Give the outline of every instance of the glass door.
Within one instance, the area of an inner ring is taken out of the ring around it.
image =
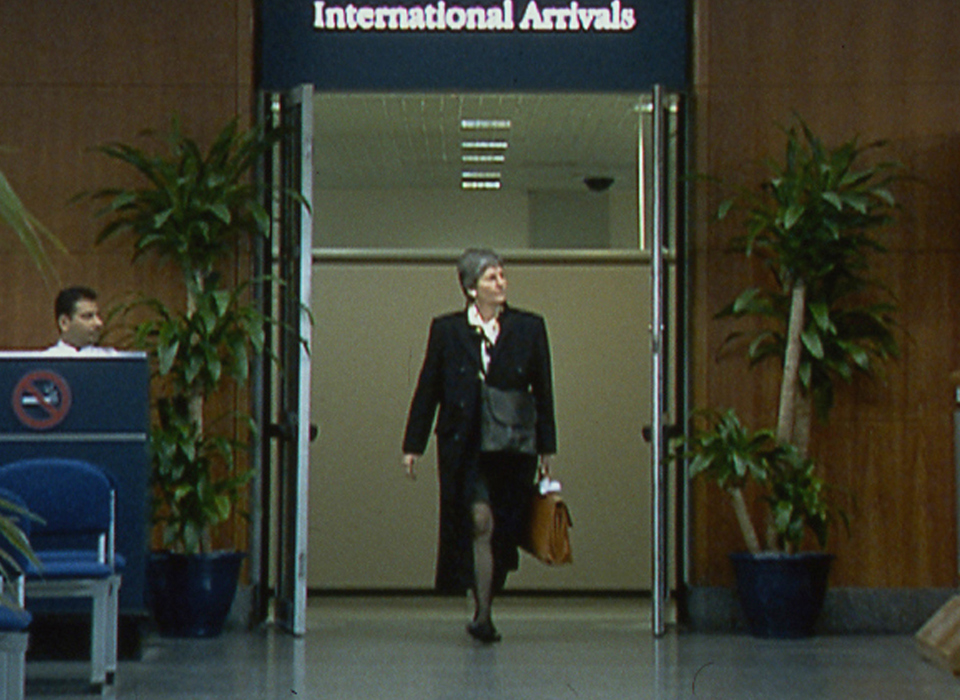
[[[260,254],[262,270],[271,281],[266,285],[265,304],[280,319],[270,339],[271,352],[279,360],[264,359],[262,389],[258,400],[265,411],[263,431],[266,436],[260,467],[261,502],[257,515],[262,535],[259,595],[264,618],[272,597],[277,622],[297,636],[306,632],[307,566],[307,502],[311,432],[310,415],[311,330],[310,305],[312,273],[312,185],[313,87],[305,85],[273,98],[271,105],[273,123],[286,131],[272,168],[280,192],[298,192],[303,200],[284,195],[272,203],[275,223],[268,249]]]

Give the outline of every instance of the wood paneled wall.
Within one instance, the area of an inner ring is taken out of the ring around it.
[[[878,260],[878,275],[891,286],[898,300],[903,357],[887,368],[886,383],[855,383],[842,389],[830,423],[816,431],[814,450],[829,479],[857,496],[851,537],[835,536],[830,548],[839,555],[831,582],[841,586],[892,587],[940,587],[957,585],[953,427],[954,389],[949,374],[960,367],[960,123],[960,2],[940,0],[906,3],[895,0],[695,0],[694,140],[696,169],[745,186],[759,182],[758,158],[782,156],[783,137],[777,126],[788,124],[794,110],[831,144],[859,134],[863,140],[889,139],[887,156],[899,160],[917,180],[898,184],[896,193],[903,206],[897,224],[882,235],[890,252]],[[775,423],[777,377],[766,371],[749,371],[742,357],[715,358],[729,327],[711,317],[758,273],[723,250],[738,223],[709,220],[720,196],[703,188],[697,191],[694,236],[693,393],[696,406],[735,406],[752,426]],[[727,585],[732,580],[725,554],[742,546],[727,504],[713,487],[696,485],[693,534],[693,585]]]
[[[174,112],[180,115],[185,129],[201,138],[214,135],[231,117],[249,121],[253,96],[253,0],[148,0],[64,2],[60,0],[3,0],[0,23],[0,166],[31,211],[69,248],[69,254],[53,256],[63,284],[85,284],[97,289],[104,309],[129,295],[144,292],[174,300],[180,293],[179,274],[148,261],[131,265],[131,246],[125,240],[96,247],[93,240],[100,224],[90,203],[70,204],[69,200],[80,192],[110,185],[130,184],[130,174],[91,149],[111,140],[136,141],[142,129],[166,129]],[[47,289],[9,232],[0,231],[0,271],[5,297],[0,307],[0,348],[41,348],[57,339],[52,307],[56,289]],[[236,538],[245,539],[245,527],[240,526]]]

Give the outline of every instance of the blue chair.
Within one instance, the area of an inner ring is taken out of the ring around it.
[[[116,492],[112,480],[99,467],[81,460],[57,458],[34,458],[0,466],[0,486],[18,495],[29,510],[43,520],[32,524],[30,542],[41,566],[28,566],[26,572],[26,598],[92,598],[91,649],[91,684],[95,689],[114,682],[117,666],[118,595],[122,577],[115,553],[115,516]]]
[[[33,618],[24,607],[25,571],[28,565],[26,557],[16,549],[5,534],[0,534],[0,549],[3,553],[3,574],[0,578],[0,591],[4,599],[0,605],[0,670],[2,681],[0,685],[0,696],[5,700],[20,700],[24,699],[25,673],[25,658],[28,642],[28,628]],[[28,539],[32,521],[20,512],[26,507],[23,501],[14,493],[0,488],[0,513],[14,521]]]

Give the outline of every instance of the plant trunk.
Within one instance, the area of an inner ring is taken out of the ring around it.
[[[791,306],[789,315],[778,414],[776,437],[781,444],[793,444],[796,436],[797,406],[800,397],[799,386],[799,371],[802,348],[802,333],[805,315],[805,297],[806,289],[804,280],[801,278],[794,281],[791,287]],[[778,538],[772,515],[768,514],[766,533],[766,544],[768,549],[774,550],[778,549]]]
[[[202,390],[198,388],[193,388],[188,395],[188,415],[196,427],[198,439],[198,447],[203,445],[204,429],[204,395]],[[197,295],[203,288],[204,274],[198,270],[191,270],[186,273],[187,278],[186,289],[186,313],[188,318],[192,318],[197,313]],[[211,550],[212,544],[209,531],[200,532],[199,541],[200,553],[206,553]]]
[[[734,488],[729,491],[732,500],[734,510],[743,536],[748,550],[753,554],[757,554],[761,552],[761,547],[742,492],[741,488]]]
[[[188,318],[192,318],[197,311],[197,294],[201,287],[203,278],[199,271],[191,271],[188,275],[186,302],[186,313]],[[190,394],[188,408],[190,418],[197,427],[199,437],[203,438],[203,415],[204,397],[202,391],[195,388]]]
[[[805,282],[800,279],[793,283],[791,291],[791,307],[789,316],[779,404],[777,428],[777,440],[782,443],[792,443],[795,435],[796,411],[799,380],[799,370],[802,347],[801,337],[805,314]]]
[[[799,391],[796,398],[796,413],[794,422],[793,441],[801,455],[804,459],[809,456],[809,448],[811,436],[813,413],[813,400],[811,396]]]

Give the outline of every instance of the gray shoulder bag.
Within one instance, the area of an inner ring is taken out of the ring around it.
[[[527,391],[498,389],[483,382],[481,386],[481,452],[509,452],[536,455],[536,408],[534,395]]]

